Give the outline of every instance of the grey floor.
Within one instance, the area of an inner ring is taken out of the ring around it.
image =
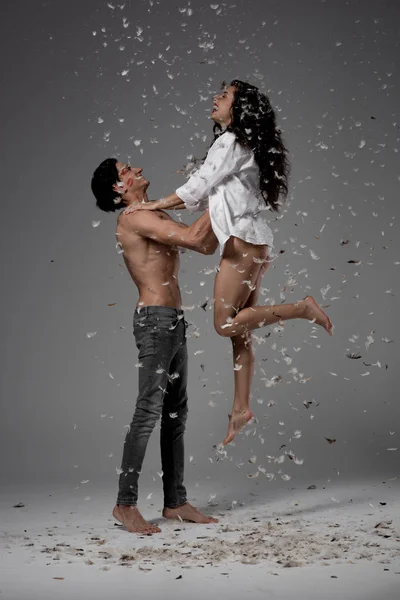
[[[96,490],[93,496],[85,496],[82,490],[65,486],[39,486],[27,490],[5,487],[0,502],[0,520],[2,524],[0,564],[0,599],[8,600],[81,598],[103,600],[115,597],[131,597],[146,600],[188,598],[192,600],[210,597],[240,599],[250,595],[252,599],[278,598],[288,600],[295,599],[400,600],[400,484],[395,480],[390,482],[358,482],[308,490],[304,487],[278,490],[268,495],[244,499],[234,506],[228,502],[212,503],[208,490],[203,489],[195,501],[197,505],[218,517],[219,525],[205,526],[165,521],[159,516],[160,496],[153,493],[150,500],[143,502],[141,508],[150,520],[160,523],[163,532],[158,537],[140,538],[117,527],[110,513],[114,500],[114,490],[107,488]]]

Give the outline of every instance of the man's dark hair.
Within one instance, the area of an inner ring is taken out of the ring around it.
[[[102,210],[106,212],[114,212],[124,207],[123,201],[119,194],[113,190],[113,185],[119,181],[119,174],[116,166],[117,160],[116,158],[108,158],[101,163],[96,169],[93,174],[91,182],[91,189],[96,199],[96,205]]]

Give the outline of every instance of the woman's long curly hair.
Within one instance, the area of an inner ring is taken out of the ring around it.
[[[233,104],[231,110],[232,120],[226,130],[234,133],[238,142],[244,147],[251,148],[260,170],[260,186],[261,194],[266,204],[273,211],[278,212],[280,205],[279,198],[286,199],[288,192],[288,180],[290,169],[290,164],[287,157],[288,152],[282,140],[280,129],[276,125],[276,117],[268,96],[251,84],[234,79],[230,85],[235,88]],[[221,134],[222,127],[217,123],[213,127],[214,137],[213,143]]]

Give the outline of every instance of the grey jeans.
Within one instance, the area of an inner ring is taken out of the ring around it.
[[[161,416],[161,432],[160,436],[162,476],[165,507],[177,507],[187,502],[186,490],[183,484],[184,472],[184,433],[188,410],[187,403],[187,367],[186,324],[182,310],[163,306],[147,306],[134,310],[134,334],[139,353],[139,391],[134,414],[124,444],[117,504],[135,506],[138,498],[138,481],[149,438],[159,417]]]

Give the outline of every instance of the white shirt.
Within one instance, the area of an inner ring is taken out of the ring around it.
[[[206,209],[208,205],[212,228],[220,244],[222,254],[224,246],[231,235],[253,244],[273,246],[273,234],[268,225],[268,220],[270,213],[262,196],[259,185],[260,172],[252,150],[244,148],[237,142],[234,133],[225,131],[212,145],[203,164],[193,173],[185,184],[177,189],[176,193],[182,200],[190,212]]]

